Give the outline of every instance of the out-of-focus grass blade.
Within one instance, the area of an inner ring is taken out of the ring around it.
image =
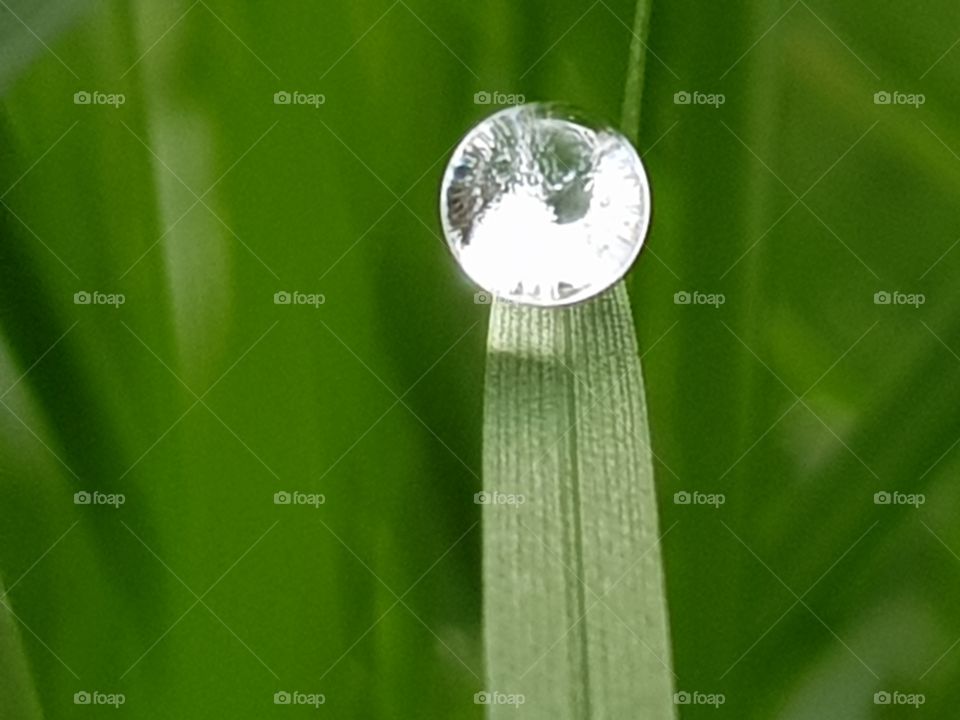
[[[30,673],[28,662],[21,643],[20,634],[15,620],[9,611],[0,606],[0,666],[5,670],[0,675],[0,707],[4,707],[5,717],[18,718],[25,720],[35,720],[43,717]],[[5,585],[0,578],[0,600],[5,601]]]
[[[34,58],[45,52],[54,55],[68,73],[76,74],[50,46],[54,38],[70,26],[89,6],[89,0],[57,0],[50,2],[36,2],[32,0],[0,0],[0,96],[29,64]]]
[[[548,310],[494,304],[490,324],[484,422],[484,611],[490,717],[509,717],[515,704],[523,701],[526,717],[561,719],[640,717],[654,719],[673,717],[671,658],[648,424],[637,344],[627,292],[623,285],[591,302],[570,309]],[[643,73],[643,42],[650,6],[641,1],[638,8],[624,108],[623,129],[636,138]]]

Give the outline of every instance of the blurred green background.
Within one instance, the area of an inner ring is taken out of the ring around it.
[[[270,717],[318,711],[274,705],[275,692],[323,693],[321,713],[338,718],[480,718],[472,695],[483,687],[478,488],[486,315],[438,237],[437,186],[447,155],[463,132],[495,108],[475,101],[482,91],[571,102],[617,122],[635,7],[628,0],[437,3],[409,0],[349,3],[93,2],[0,3],[0,402],[0,700],[3,718],[112,716],[114,707],[77,707],[75,692],[123,693],[122,713],[138,718]],[[725,695],[723,706],[680,705],[682,718],[897,718],[913,707],[877,704],[875,692],[924,694],[919,716],[951,718],[960,699],[960,526],[956,523],[960,344],[958,235],[960,7],[951,2],[843,4],[799,2],[653,3],[640,149],[653,185],[655,217],[648,245],[629,280],[649,394],[678,691]],[[125,494],[123,506],[74,504],[77,491]],[[123,293],[123,306],[74,304],[76,292]],[[322,293],[321,306],[274,304],[275,292]],[[676,504],[677,492],[723,493],[723,506]],[[275,492],[323,494],[322,505],[276,505]],[[123,105],[74,104],[77,92],[123,94]],[[277,92],[323,95],[323,104],[274,104]],[[723,105],[674,102],[681,92],[723,95]],[[724,296],[722,305],[677,303],[683,293]]]

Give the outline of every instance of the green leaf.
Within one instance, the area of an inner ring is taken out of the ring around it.
[[[4,583],[0,580],[0,638],[0,665],[4,669],[0,677],[0,705],[9,716],[26,720],[41,719],[43,715],[35,687],[33,683],[28,660],[23,647],[17,622],[6,604],[6,592]]]
[[[541,309],[494,303],[490,319],[484,413],[484,488],[488,495],[483,514],[484,560],[484,617],[490,717],[511,717],[512,703],[522,696],[528,718],[572,719],[643,717],[658,720],[674,717],[670,642],[645,394],[629,299],[622,283],[600,297],[569,309]],[[649,2],[638,2],[623,115],[624,132],[637,138]]]
[[[79,80],[76,71],[53,49],[57,36],[63,33],[85,13],[90,4],[90,0],[56,0],[38,3],[31,0],[0,0],[0,96],[37,57],[45,53],[54,58],[64,72]]]
[[[570,309],[548,310],[494,304],[491,320],[485,407],[484,480],[486,492],[522,497],[523,503],[484,505],[484,614],[489,692],[524,695],[530,718],[672,717],[670,653],[653,476],[642,380],[626,292],[622,285],[595,300]],[[493,717],[509,717],[510,705],[491,706]]]

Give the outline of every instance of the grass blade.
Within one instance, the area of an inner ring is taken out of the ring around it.
[[[0,706],[4,707],[9,716],[31,720],[38,719],[43,717],[27,658],[23,648],[17,622],[8,606],[12,601],[6,594],[4,583],[0,578],[0,646],[0,662],[5,670],[0,676]]]
[[[525,496],[523,505],[487,504],[484,509],[484,569],[486,644],[490,692],[525,695],[529,716],[547,718],[672,717],[670,655],[653,480],[642,380],[626,291],[622,286],[592,302],[560,312],[496,305],[491,319],[486,397],[484,474],[487,492]],[[491,717],[505,716],[509,706],[493,705]]]
[[[489,501],[484,508],[484,612],[490,718],[507,717],[513,710],[509,703],[522,696],[528,717],[559,719],[634,717],[673,718],[671,657],[654,483],[643,383],[628,295],[622,283],[608,293],[586,304],[557,311],[496,304],[491,311],[484,417],[484,482]],[[635,140],[639,129],[645,36],[650,10],[648,1],[638,3],[624,105],[623,130]]]
[[[29,68],[31,62],[45,53],[55,58],[64,72],[76,77],[76,73],[51,46],[57,36],[65,31],[85,13],[89,5],[89,0],[60,0],[44,3],[24,2],[20,0],[6,0],[0,3],[0,95]]]

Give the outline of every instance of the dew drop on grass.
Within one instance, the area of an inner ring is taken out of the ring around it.
[[[447,242],[465,273],[486,291],[515,303],[554,307],[579,302],[606,290],[624,275],[638,255],[646,235],[650,218],[650,193],[647,177],[639,156],[627,139],[613,128],[584,118],[580,113],[562,105],[538,103],[507,108],[478,123],[458,145],[446,169],[441,190],[441,219]]]

